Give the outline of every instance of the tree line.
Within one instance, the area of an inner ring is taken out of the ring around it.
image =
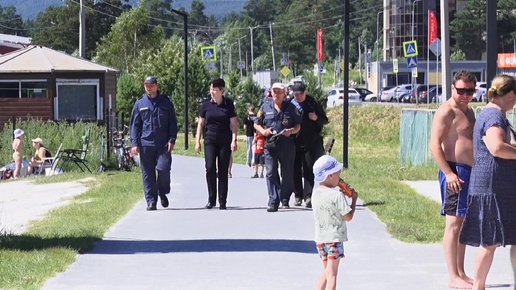
[[[254,70],[272,69],[273,61],[271,45],[273,41],[277,68],[281,68],[280,58],[289,58],[294,75],[313,67],[316,57],[316,29],[323,29],[326,63],[333,63],[337,58],[342,47],[344,3],[340,0],[249,0],[240,13],[230,13],[219,22],[213,15],[207,15],[202,0],[192,0],[188,15],[190,103],[195,104],[197,100],[207,93],[209,79],[219,74],[219,61],[215,71],[209,71],[200,54],[200,46],[215,45],[222,52],[223,66],[236,68],[238,60],[248,60],[249,67],[251,52],[251,32],[253,37]],[[182,104],[183,18],[172,12],[173,0],[141,0],[138,7],[132,7],[127,0],[84,0],[86,15],[86,57],[96,62],[119,69],[122,73],[120,78],[117,105],[120,111],[129,114],[131,103],[143,92],[140,84],[145,74],[151,73],[159,76],[163,90],[172,96],[176,104]],[[65,6],[47,8],[34,20],[23,20],[13,6],[0,7],[0,33],[32,37],[32,43],[77,55],[79,38],[79,0],[64,0]],[[471,60],[480,59],[485,51],[485,0],[470,0],[463,11],[452,15],[450,24],[452,53],[455,57]],[[375,49],[377,18],[377,13],[383,9],[383,0],[351,0],[350,21],[350,60],[353,66],[359,59],[358,40],[373,50],[373,60],[376,53]],[[498,51],[513,52],[516,45],[516,0],[498,0]],[[240,81],[240,74],[236,69],[231,72],[226,71],[233,95],[243,98],[238,106],[245,115],[245,103],[259,104],[260,96],[250,96],[258,90],[252,87],[252,82],[247,83]],[[189,116],[195,117],[197,108],[191,105]],[[382,37],[380,37],[378,47],[382,47]],[[181,106],[178,110],[178,116],[182,116]],[[378,23],[381,32],[383,20]],[[187,12],[184,7],[176,10]],[[242,74],[247,75],[248,66]]]

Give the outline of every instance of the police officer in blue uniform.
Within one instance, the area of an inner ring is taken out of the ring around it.
[[[147,210],[150,211],[156,210],[157,201],[159,196],[161,200],[161,204],[165,209],[169,204],[166,194],[170,193],[170,174],[172,158],[171,153],[174,148],[178,130],[176,113],[173,104],[168,96],[161,94],[158,90],[158,80],[153,76],[148,76],[144,82],[145,94],[135,102],[130,123],[130,133],[132,149],[132,154],[140,154],[140,160],[145,198],[147,202]]]
[[[261,134],[266,137],[266,141],[264,153],[265,158],[266,178],[269,200],[267,211],[272,212],[278,211],[279,204],[282,203],[283,208],[289,208],[289,202],[290,196],[294,189],[293,177],[295,152],[294,136],[300,129],[301,117],[296,107],[291,103],[284,100],[286,92],[284,86],[280,83],[275,83],[272,87],[272,101],[264,102],[258,112],[254,127]],[[278,172],[278,162],[281,163],[281,181]]]

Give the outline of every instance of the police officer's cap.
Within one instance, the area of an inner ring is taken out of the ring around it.
[[[276,89],[274,88],[281,89],[285,89],[284,85],[281,83],[275,83],[272,85],[272,89]]]
[[[212,87],[221,88],[225,88],[225,83],[224,79],[220,78],[217,78],[212,81]]]
[[[156,78],[157,77],[155,77],[151,75],[150,75],[146,77],[144,83],[157,84],[158,82]]]
[[[306,89],[306,88],[304,84],[300,82],[299,82],[295,84],[294,85],[292,89],[292,90],[295,94],[297,92],[304,93]]]

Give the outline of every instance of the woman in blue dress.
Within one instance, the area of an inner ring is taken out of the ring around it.
[[[510,145],[511,127],[505,113],[512,109],[516,102],[516,78],[506,75],[501,75],[494,79],[491,87],[488,91],[488,97],[490,101],[478,116],[474,129],[473,137],[474,147],[474,163],[471,174],[469,188],[468,207],[465,219],[462,225],[459,241],[464,244],[479,247],[475,261],[475,275],[473,289],[485,289],[486,279],[491,266],[496,248],[500,246],[516,245],[516,188],[513,183],[516,178],[516,147]],[[514,269],[516,257],[515,246],[511,246],[511,255]]]

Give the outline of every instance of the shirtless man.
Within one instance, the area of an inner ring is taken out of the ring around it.
[[[443,238],[443,244],[446,262],[450,279],[448,287],[458,289],[471,289],[473,280],[466,275],[464,269],[465,245],[458,242],[459,232],[466,213],[469,180],[473,159],[473,129],[475,121],[475,115],[469,104],[475,91],[476,77],[468,71],[459,71],[454,76],[452,88],[452,97],[439,107],[434,116],[430,142],[430,150],[439,169],[439,178],[442,202],[441,214],[446,216],[445,228]]]

